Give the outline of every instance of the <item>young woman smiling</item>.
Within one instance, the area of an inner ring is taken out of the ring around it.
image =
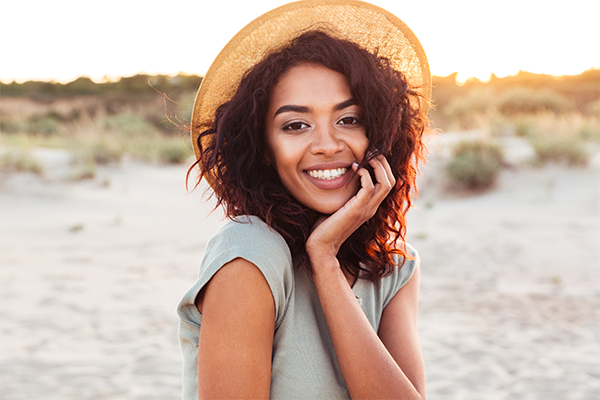
[[[419,259],[416,251],[405,242],[405,214],[410,206],[410,192],[414,187],[417,163],[422,157],[430,74],[422,49],[408,28],[394,16],[372,5],[354,1],[303,1],[284,6],[262,16],[239,33],[221,53],[205,77],[196,101],[191,129],[201,178],[207,179],[230,221],[208,242],[197,281],[179,303],[180,339],[184,357],[184,399],[200,398],[419,399],[425,398],[425,380],[416,324],[418,303]]]

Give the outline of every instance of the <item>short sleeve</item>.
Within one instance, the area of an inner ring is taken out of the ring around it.
[[[258,217],[244,216],[228,223],[219,230],[209,241],[202,260],[197,281],[183,297],[178,306],[178,314],[182,321],[193,327],[200,327],[201,316],[195,305],[195,300],[198,294],[220,268],[236,258],[243,258],[257,266],[265,278],[271,290],[275,304],[276,326],[278,326],[284,314],[293,286],[293,274],[291,256],[288,246],[280,234],[270,228]]]
[[[198,400],[198,394],[197,368],[198,362],[198,347],[200,327],[202,317],[196,307],[195,302],[197,296],[201,290],[221,267],[236,258],[243,258],[249,261],[259,268],[266,280],[273,296],[275,307],[275,329],[279,327],[287,309],[293,290],[294,278],[290,251],[284,239],[257,217],[245,216],[229,222],[218,231],[208,242],[201,264],[197,281],[185,294],[178,305],[177,312],[180,318],[179,329],[179,339],[183,357],[183,400]]]
[[[420,264],[420,260],[418,252],[410,245],[406,244],[407,256],[405,260],[399,255],[395,256],[396,262],[392,274],[382,281],[384,293],[383,307],[385,308],[399,290],[409,281],[413,274]]]

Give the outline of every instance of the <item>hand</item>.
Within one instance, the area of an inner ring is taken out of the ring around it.
[[[379,206],[390,192],[396,182],[389,164],[382,154],[370,159],[369,164],[373,169],[376,183],[373,182],[368,170],[364,168],[360,168],[357,164],[353,164],[352,168],[360,178],[361,187],[357,194],[350,199],[345,205],[329,217],[321,217],[315,224],[306,244],[306,250],[314,266],[319,263],[314,261],[324,258],[336,257],[340,247],[361,225],[374,216]]]

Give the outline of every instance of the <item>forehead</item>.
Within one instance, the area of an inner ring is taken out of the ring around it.
[[[314,105],[345,101],[352,97],[350,88],[345,75],[321,65],[304,63],[291,68],[282,75],[273,89],[271,95],[271,107],[277,104]]]

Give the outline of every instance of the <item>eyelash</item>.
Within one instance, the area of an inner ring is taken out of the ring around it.
[[[310,126],[309,125],[303,122],[292,122],[283,127],[283,130],[288,131],[300,131],[308,128]],[[358,118],[349,116],[343,118],[338,121],[338,124],[345,125],[357,125],[363,123]],[[342,121],[349,120],[350,118],[351,122],[347,123],[346,123]],[[295,129],[294,126],[297,126]]]
[[[305,129],[310,126],[309,125],[303,122],[293,122],[284,126],[283,130],[290,131],[297,131]],[[297,129],[291,128],[295,125],[300,125],[303,127]]]
[[[338,123],[339,123],[345,120],[351,119],[352,121],[350,124],[344,123],[341,125],[353,125],[360,124],[361,122],[358,118],[349,116],[341,119]]]

